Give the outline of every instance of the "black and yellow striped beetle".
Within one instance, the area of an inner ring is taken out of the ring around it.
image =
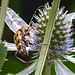
[[[12,22],[16,21],[19,22],[22,25],[23,25],[21,29],[20,29],[15,33],[15,35],[14,35],[14,42],[18,50],[18,52],[15,53],[16,58],[18,59],[24,63],[27,63],[28,64],[29,63],[23,60],[18,57],[17,57],[17,53],[19,53],[20,55],[24,57],[24,56],[29,56],[29,55],[26,49],[26,45],[27,45],[26,43],[27,43],[27,41],[30,41],[32,43],[36,45],[47,45],[47,44],[38,44],[26,38],[25,38],[25,36],[30,36],[30,33],[29,33],[31,29],[35,29],[36,30],[36,28],[35,27],[32,27],[30,26],[33,18],[32,16],[29,26],[25,26],[20,21],[17,20],[14,20],[11,22],[12,25]],[[35,15],[36,11],[34,13],[33,16]],[[39,8],[44,6],[41,6],[37,8]],[[38,10],[38,9],[35,9]],[[26,44],[26,45],[25,44]]]
[[[30,36],[29,30],[30,32],[31,29],[35,29],[36,31],[36,28],[34,27],[28,26],[24,26],[20,21],[14,20],[11,22],[11,25],[13,21],[16,21],[22,24],[23,25],[22,28],[17,31],[14,36],[14,42],[18,50],[19,51],[15,53],[16,58],[23,62],[24,63],[29,63],[23,60],[18,57],[17,58],[17,54],[18,52],[21,56],[25,57],[23,56],[29,56],[29,55],[26,49],[27,41],[29,41],[34,44],[38,45],[40,45],[24,37],[26,36]]]

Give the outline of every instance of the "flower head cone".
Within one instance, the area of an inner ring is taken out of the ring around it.
[[[72,19],[74,19],[75,17],[75,13],[67,14],[67,10],[64,14],[63,11],[64,7],[60,9],[58,9],[58,10],[55,23],[52,35],[51,40],[48,51],[47,58],[48,62],[52,62],[51,61],[55,63],[55,66],[57,75],[61,75],[61,72],[63,72],[62,75],[67,75],[65,74],[69,75],[72,74],[70,75],[75,75],[65,66],[64,65],[61,61],[65,61],[63,58],[63,57],[74,63],[75,63],[75,58],[72,57],[75,55],[71,55],[69,57],[69,54],[71,54],[72,51],[75,51],[75,49],[73,46],[72,48],[73,44],[74,39],[73,41],[72,36],[74,34],[72,26],[73,26],[72,23]],[[39,15],[34,15],[35,20],[36,18],[37,23],[32,22],[33,27],[34,25],[37,26],[37,30],[39,30],[34,34],[38,37],[36,39],[37,41],[35,42],[40,43],[44,42],[43,41],[46,29],[48,20],[49,18],[49,14],[51,10],[51,8],[48,3],[46,3],[44,8],[40,9],[38,9],[39,11]],[[35,50],[38,50],[40,54],[40,47],[38,46],[36,46]]]

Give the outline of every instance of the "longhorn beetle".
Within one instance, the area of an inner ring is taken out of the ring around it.
[[[28,45],[26,44],[27,43],[27,41],[30,41],[32,43],[36,45],[47,45],[47,44],[38,44],[26,38],[25,38],[25,36],[30,36],[30,33],[29,33],[31,29],[35,29],[36,30],[36,28],[35,27],[32,27],[30,26],[33,19],[34,14],[35,15],[36,12],[40,7],[44,7],[44,6],[41,6],[37,8],[32,17],[30,23],[29,23],[29,26],[25,26],[20,21],[17,20],[14,20],[11,22],[12,25],[12,22],[16,21],[19,22],[21,25],[23,25],[21,29],[20,29],[15,33],[15,35],[14,35],[14,42],[18,50],[18,52],[15,53],[15,57],[24,63],[27,63],[28,66],[28,62],[27,62],[19,58],[17,55],[17,53],[19,53],[22,56],[24,57],[24,56],[29,56],[29,55],[26,49],[26,45]],[[26,45],[25,45],[26,44]]]

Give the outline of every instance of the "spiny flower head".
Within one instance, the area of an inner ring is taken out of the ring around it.
[[[72,23],[73,22],[64,20],[66,19],[66,16],[67,10],[64,14],[63,11],[64,7],[60,9],[58,9],[58,10],[55,23],[53,30],[51,41],[49,46],[48,55],[48,59],[54,59],[58,58],[62,55],[70,53],[69,48],[72,47],[73,43],[73,39],[70,37],[73,35],[73,31],[72,33],[73,29],[70,27],[72,27]],[[35,20],[36,18],[37,23],[32,22],[32,25],[37,26],[37,30],[39,30],[35,33],[36,37],[35,38],[37,43],[42,43],[43,41],[46,29],[48,20],[49,19],[49,15],[51,10],[51,6],[50,8],[49,3],[46,3],[44,8],[42,9],[38,9],[40,13],[38,14],[40,15],[34,15]],[[34,50],[36,47],[36,50],[39,50],[40,52],[40,50],[39,46],[35,47],[37,46],[33,46]]]

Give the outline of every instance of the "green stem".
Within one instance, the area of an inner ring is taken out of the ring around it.
[[[8,5],[9,0],[2,0],[1,8],[0,17],[0,40],[1,40],[3,32],[4,26],[4,22],[6,11],[6,9]]]
[[[52,34],[54,25],[55,23],[55,21],[58,9],[60,2],[60,0],[53,0],[53,3],[52,8],[50,13],[49,18],[47,25],[46,31],[44,39],[43,44],[47,44],[49,45],[44,45],[42,46],[39,58],[37,66],[35,73],[35,75],[41,75],[42,73],[42,72],[46,58],[49,46]]]
[[[51,75],[51,70],[52,62],[48,62],[46,58],[45,67],[45,75]]]

